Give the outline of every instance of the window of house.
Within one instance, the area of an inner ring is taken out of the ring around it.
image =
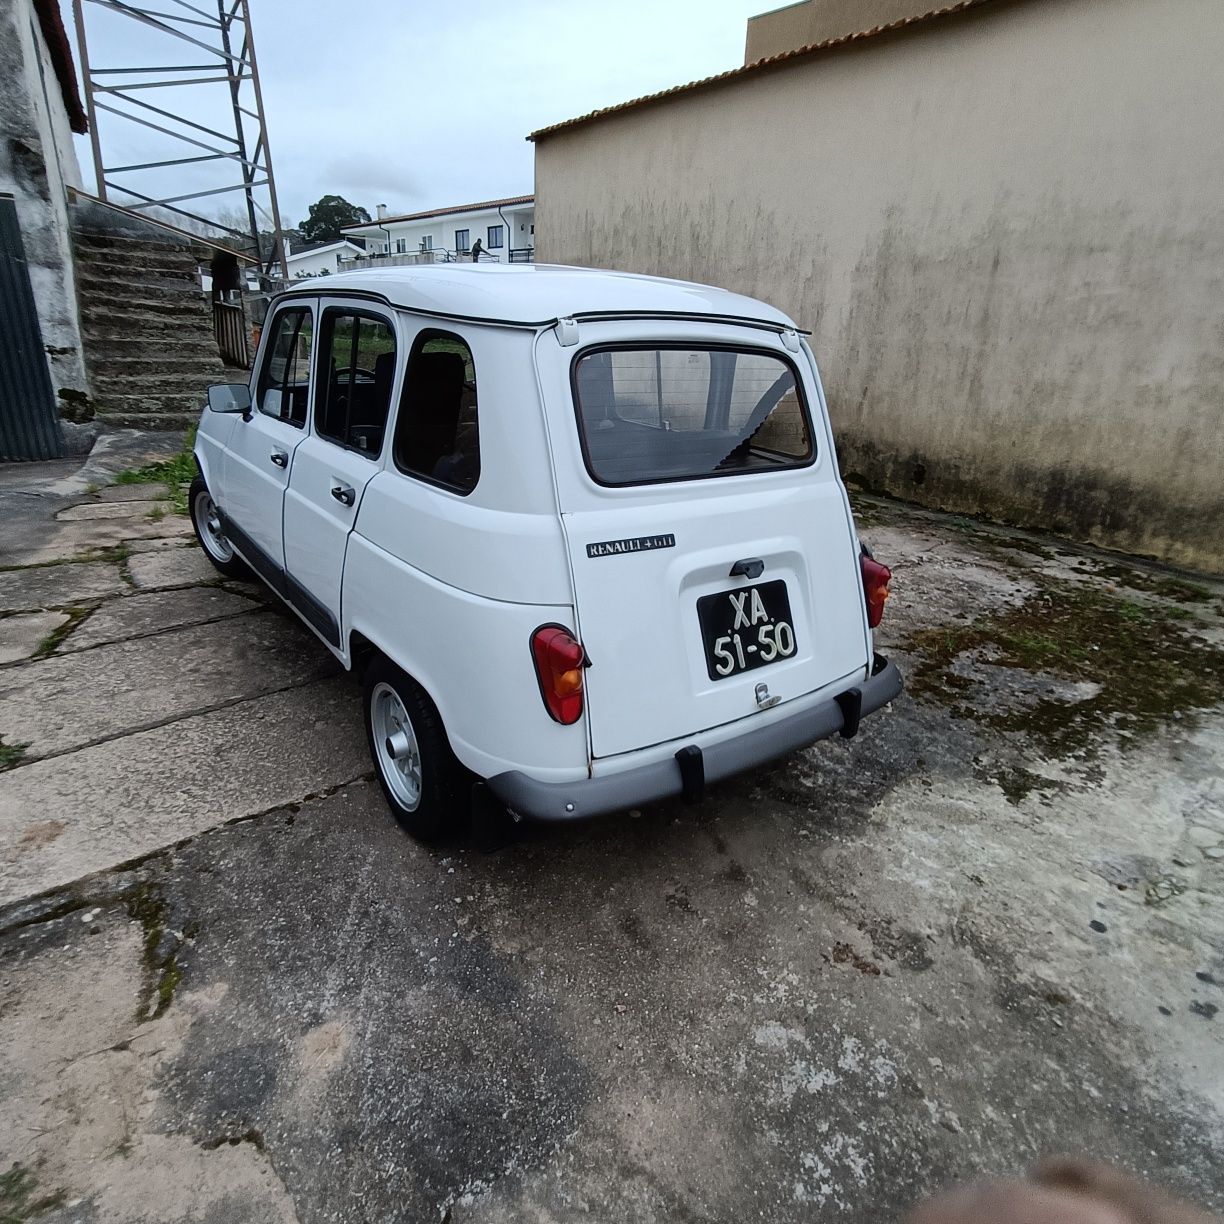
[[[433,237],[431,234],[425,235],[421,238],[421,249],[425,251],[432,251],[433,247]]]
[[[455,239],[454,244],[456,252],[461,253],[467,253],[470,249],[470,229],[460,229],[455,231]]]
[[[791,364],[775,354],[746,349],[677,346],[607,348],[580,354],[574,366],[574,390],[585,458],[592,477],[606,485],[626,485],[777,470],[805,465],[813,460],[812,430],[798,380]]]
[[[492,225],[488,227],[487,234],[488,239],[487,244],[489,249],[499,249],[503,247],[504,243],[504,225]]]
[[[467,496],[475,487],[480,475],[480,462],[476,381],[473,358],[468,344],[456,334],[429,328],[418,334],[408,361],[396,430],[393,457],[400,470]]]
[[[398,254],[406,253],[406,239],[400,238],[395,240],[395,252]]]
[[[305,425],[309,393],[313,332],[313,318],[309,307],[293,307],[279,311],[272,324],[273,331],[266,350],[257,388],[257,406],[260,412],[301,428]]]
[[[314,415],[317,435],[376,459],[381,452],[396,364],[395,333],[389,321],[380,316],[354,309],[334,307],[324,311],[321,327],[321,390]]]

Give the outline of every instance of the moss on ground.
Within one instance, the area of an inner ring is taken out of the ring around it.
[[[1103,732],[1115,727],[1125,746],[1140,736],[1224,702],[1224,651],[1196,634],[1167,611],[1071,583],[1053,582],[1020,605],[963,626],[947,626],[917,631],[904,644],[919,657],[909,685],[912,692],[939,700],[956,714],[1002,731],[1024,732],[1048,757],[1091,756]],[[1068,701],[1046,695],[1020,709],[1004,705],[982,709],[974,704],[975,680],[952,669],[957,657],[978,650],[995,666],[1052,674],[1070,681],[1099,684],[1100,692],[1084,701]]]
[[[14,768],[22,762],[28,744],[24,743],[16,744],[6,744],[0,736],[0,772]]]
[[[183,975],[178,956],[182,943],[182,936],[167,929],[168,907],[163,897],[151,885],[141,884],[125,898],[129,917],[141,923],[144,930],[144,958],[147,980],[136,1018],[141,1021],[158,1018],[168,1009]]]
[[[61,642],[67,638],[93,609],[93,606],[74,606],[60,608],[69,617],[65,622],[44,637],[34,652],[33,658],[43,658],[53,653]]]
[[[180,452],[170,459],[119,473],[114,480],[116,484],[162,483],[168,489],[174,513],[188,515],[187,488],[198,472],[193,452],[196,431],[194,427],[188,431]]]
[[[62,1206],[67,1198],[63,1190],[40,1194],[38,1177],[19,1162],[13,1164],[9,1171],[0,1175],[0,1224],[22,1224],[46,1212]]]

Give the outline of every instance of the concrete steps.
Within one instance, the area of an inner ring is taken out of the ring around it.
[[[99,419],[118,425],[150,429],[181,428],[198,422],[209,384],[242,380],[243,372],[224,365],[214,337],[211,304],[200,289],[197,256],[188,241],[165,240],[163,231],[149,225],[147,237],[139,223],[140,234],[109,232],[89,213],[74,212],[74,245],[83,337],[93,397]]]

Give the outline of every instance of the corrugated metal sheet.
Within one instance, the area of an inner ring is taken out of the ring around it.
[[[64,445],[13,198],[0,196],[0,461],[60,458]]]

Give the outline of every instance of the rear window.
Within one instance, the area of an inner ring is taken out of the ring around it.
[[[574,390],[584,454],[591,476],[605,485],[627,485],[784,469],[808,464],[814,458],[810,420],[793,366],[774,354],[748,349],[661,346],[596,349],[580,355],[574,366]]]

